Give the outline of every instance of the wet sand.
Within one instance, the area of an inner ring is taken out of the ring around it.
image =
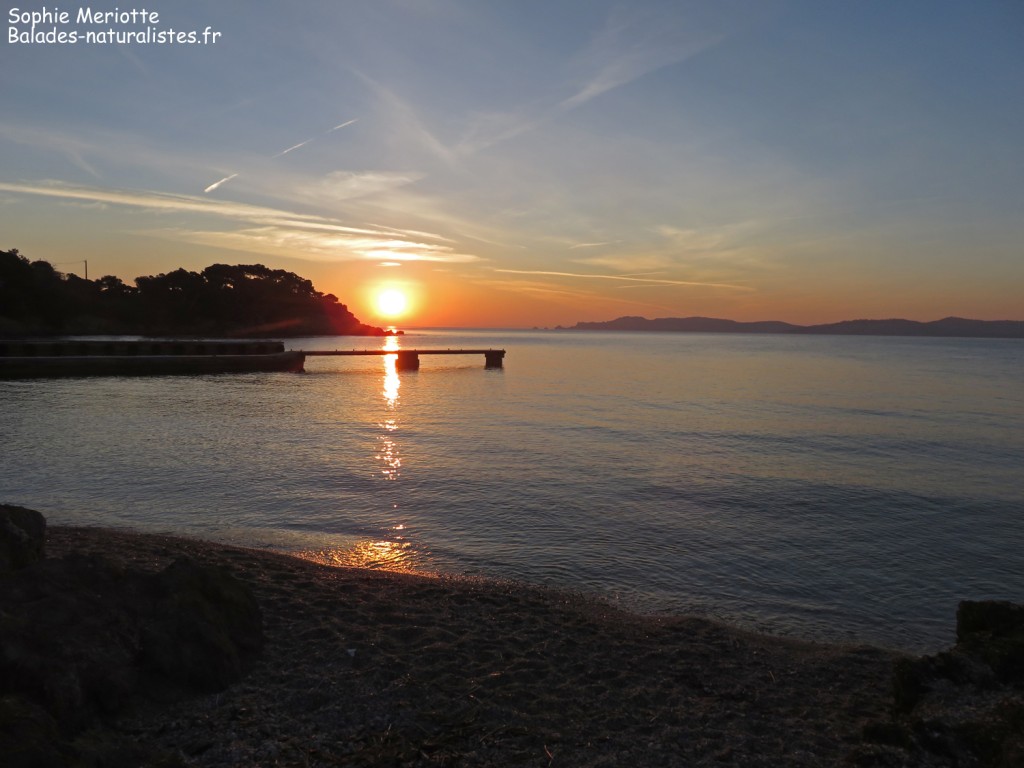
[[[752,634],[700,618],[655,618],[628,614],[592,598],[509,583],[331,567],[288,556],[188,539],[98,529],[51,526],[46,555],[56,558],[72,550],[100,553],[117,562],[158,571],[180,556],[224,567],[252,588],[264,614],[266,647],[258,662],[241,681],[224,691],[124,717],[118,726],[138,742],[180,751],[187,766],[463,765],[592,766],[799,766],[848,765],[852,753],[865,765],[876,748],[862,743],[862,729],[867,723],[886,719],[892,706],[891,675],[896,653],[869,647],[830,646]]]

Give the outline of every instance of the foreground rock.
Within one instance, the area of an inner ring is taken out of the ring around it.
[[[889,749],[861,752],[860,765],[904,765],[909,758],[920,764],[1014,768],[1024,767],[1024,606],[1002,601],[963,601],[957,611],[957,645],[936,655],[901,660],[896,664],[893,677],[893,718],[866,726],[865,737]]]
[[[227,570],[253,590],[263,614],[267,645],[241,679],[219,693],[188,693],[163,671],[140,632],[113,625],[112,634],[138,638],[135,686],[116,717],[99,716],[70,740],[47,709],[33,698],[0,693],[0,724],[22,737],[0,745],[0,765],[181,766],[216,768],[247,766],[538,766],[592,768],[635,765],[650,768],[708,765],[742,768],[813,768],[856,765],[925,768],[1015,764],[1011,728],[1016,683],[1000,682],[990,662],[963,654],[980,676],[976,689],[931,674],[930,663],[878,648],[831,646],[757,635],[701,618],[636,616],[589,597],[510,583],[327,567],[293,557],[180,538],[84,528],[54,528],[47,537],[49,556],[94,563],[144,577],[134,586],[169,611],[206,593],[205,579],[167,568],[184,558],[197,566]],[[895,711],[893,666],[924,671],[918,693]],[[1014,635],[996,619],[963,622],[961,644]],[[215,647],[233,631],[178,621],[181,639]],[[994,723],[985,740],[964,741],[960,722]],[[166,601],[162,581],[190,583],[188,599]],[[932,733],[952,733],[961,739],[942,750]],[[26,742],[36,748],[36,763],[22,759]],[[0,617],[6,610],[4,582],[0,584]],[[232,669],[224,657],[212,667]]]
[[[152,619],[141,631],[141,658],[145,668],[194,689],[207,692],[221,690],[241,677],[247,660],[259,652],[263,646],[262,615],[250,590],[226,571],[215,567],[198,565],[190,560],[180,558],[150,581],[154,598]]]
[[[45,517],[36,511],[16,506],[0,504],[0,574],[28,566],[42,559],[44,550],[46,527]]]
[[[250,590],[222,569],[179,560],[157,574],[118,565],[99,555],[71,553],[59,559],[46,559],[0,575],[0,750],[4,766],[141,765],[159,758],[129,741],[96,731],[125,711],[225,687],[237,680],[263,645],[262,616]]]

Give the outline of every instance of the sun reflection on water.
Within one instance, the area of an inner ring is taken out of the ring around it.
[[[401,466],[401,458],[397,443],[386,433],[378,436],[378,449],[375,457],[381,464],[381,473],[385,479],[393,481],[399,479]],[[385,429],[393,431],[397,428],[393,419],[379,425]]]
[[[381,474],[388,480],[397,480],[400,475],[401,458],[395,436],[398,429],[397,410],[399,402],[400,378],[396,368],[397,355],[388,354],[382,358],[384,362],[383,395],[388,416],[377,424],[384,431],[377,436],[378,446],[375,457],[381,464]],[[399,343],[395,337],[387,337],[383,349],[399,349]]]
[[[382,357],[384,368],[383,389],[382,394],[385,400],[386,407],[391,410],[396,409],[399,401],[399,393],[401,381],[397,371],[397,354],[389,354]],[[385,344],[385,349],[390,348]]]
[[[305,550],[294,554],[304,559],[330,566],[353,567],[412,572],[421,570],[416,566],[422,561],[422,556],[404,536],[405,524],[396,524],[378,538],[357,541],[350,546]],[[402,459],[398,443],[400,391],[401,382],[397,367],[397,354],[383,355],[383,376],[382,383],[383,411],[376,425],[378,429],[373,457],[380,465],[380,472],[385,480],[397,481],[401,473]],[[382,349],[389,352],[397,352],[401,347],[397,337],[386,337]]]
[[[422,555],[403,535],[395,535],[390,539],[368,539],[359,541],[348,547],[341,547],[299,551],[293,554],[303,559],[332,567],[353,567],[403,572],[422,572]],[[405,531],[405,525],[396,525],[390,530],[397,532]]]

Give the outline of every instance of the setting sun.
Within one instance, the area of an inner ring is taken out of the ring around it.
[[[401,315],[406,311],[408,304],[407,297],[402,291],[395,289],[386,289],[377,294],[375,303],[378,313],[383,316],[390,317],[396,317]]]

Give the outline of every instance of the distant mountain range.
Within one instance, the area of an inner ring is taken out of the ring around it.
[[[820,325],[802,326],[779,321],[740,322],[731,320],[701,317],[647,319],[642,317],[624,316],[611,321],[597,322],[580,322],[567,330],[644,331],[726,333],[819,334],[936,337],[1024,338],[1024,321],[988,321],[951,317],[929,322],[921,322],[902,319],[868,320],[860,319]]]

